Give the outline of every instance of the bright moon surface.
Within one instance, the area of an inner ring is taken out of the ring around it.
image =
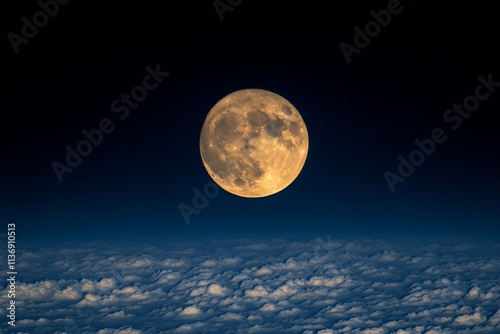
[[[269,91],[258,89],[246,89],[236,91],[222,98],[209,112],[203,125],[200,137],[200,151],[203,163],[208,173],[217,184],[226,191],[238,196],[252,198],[269,196],[283,190],[293,182],[302,170],[306,160],[308,149],[308,134],[306,126],[301,116],[295,107],[287,100],[281,96]]]

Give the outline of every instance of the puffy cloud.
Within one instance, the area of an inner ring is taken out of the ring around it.
[[[176,332],[191,332],[196,333],[197,330],[204,327],[204,324],[201,322],[194,322],[196,323],[185,324],[178,327],[175,331]]]
[[[309,284],[310,284],[314,286],[321,286],[332,287],[336,286],[340,284],[344,281],[343,277],[339,277],[329,278],[315,276],[309,279]]]
[[[263,311],[274,311],[276,310],[276,306],[272,304],[268,303],[267,303],[261,307],[260,310]]]
[[[486,321],[486,317],[480,312],[478,311],[474,313],[469,315],[463,315],[459,316],[455,319],[455,323],[462,325],[470,326],[480,324]]]
[[[199,287],[201,288],[196,288],[191,291],[189,295],[194,297],[195,296],[199,296],[205,294],[206,290],[206,288],[204,287]]]
[[[133,316],[129,314],[125,314],[125,312],[123,310],[108,314],[103,318],[113,319],[124,318],[128,317],[132,317]]]
[[[466,297],[469,298],[479,298],[481,293],[480,294],[480,289],[478,287],[474,287],[467,293]]]
[[[70,286],[65,288],[61,291],[55,291],[53,297],[54,299],[59,300],[78,300],[80,299],[82,295],[81,291],[76,288],[72,286]]]
[[[369,329],[365,329],[361,331],[361,334],[385,334],[388,332],[383,328],[371,328]]]
[[[218,284],[213,283],[215,284],[209,284],[207,291],[209,294],[217,296],[225,296],[227,293],[227,289]]]
[[[245,295],[251,297],[265,297],[269,295],[269,294],[266,288],[260,285],[252,289],[247,290],[245,291]]]
[[[267,275],[272,273],[273,271],[271,269],[267,267],[264,267],[260,269],[254,273],[258,276]]]
[[[81,333],[116,334],[201,333],[206,332],[229,333],[380,334],[491,333],[500,331],[500,245],[493,242],[463,242],[450,239],[426,241],[410,240],[318,240],[291,242],[283,239],[269,240],[225,240],[211,244],[208,253],[206,244],[181,241],[166,246],[116,245],[95,244],[72,247],[53,246],[41,248],[31,247],[19,255],[19,263],[29,262],[17,283],[16,303],[22,311],[16,324],[17,332],[34,334],[53,333],[58,334],[75,332],[78,328]],[[5,288],[0,294],[0,305],[8,304],[7,292]]]
[[[190,306],[185,308],[180,312],[180,314],[185,315],[196,315],[201,314],[201,310],[198,307],[194,306]]]

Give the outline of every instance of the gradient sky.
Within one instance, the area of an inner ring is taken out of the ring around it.
[[[60,6],[59,11],[16,55],[8,39],[4,38],[2,118],[0,157],[2,222],[16,221],[19,238],[28,242],[137,239],[146,240],[215,235],[288,234],[372,235],[376,234],[471,235],[500,236],[500,138],[498,130],[500,107],[500,86],[455,130],[442,118],[446,111],[475,93],[479,75],[500,82],[496,11],[492,7],[458,3],[440,6],[428,1],[401,1],[401,13],[392,15],[391,22],[347,63],[339,45],[342,41],[354,45],[355,27],[362,27],[373,18],[369,11],[386,9],[388,2],[336,3],[334,11],[320,3],[244,1],[220,21],[211,1],[183,4],[179,1],[169,5],[121,3],[115,7],[73,2]],[[211,179],[203,167],[199,152],[199,135],[206,114],[217,101],[229,93],[244,88],[268,89],[285,97],[299,110],[309,130],[310,147],[306,164],[295,182],[278,194],[260,199],[244,199],[222,191],[186,225],[178,209],[180,203],[191,205],[194,187],[201,190]],[[413,140],[429,138],[435,128],[442,128],[448,138],[392,193],[383,175],[387,170],[397,174],[399,154],[407,158],[416,147]],[[84,138],[81,131],[95,129],[104,118],[112,119],[115,129],[59,183],[51,165],[54,161],[64,162],[67,144],[74,148]],[[121,121],[110,105],[143,81],[147,66],[170,73]],[[20,33],[23,16],[31,17],[40,7],[34,0],[4,12],[4,34]]]

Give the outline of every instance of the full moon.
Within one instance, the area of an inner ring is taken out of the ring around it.
[[[214,105],[207,115],[202,128],[200,138],[200,152],[203,163],[209,175],[221,188],[235,195],[248,198],[255,198],[268,196],[281,191],[287,187],[297,178],[305,163],[309,144],[307,127],[297,109],[287,100],[278,94],[260,89],[246,89],[236,91],[224,97]]]

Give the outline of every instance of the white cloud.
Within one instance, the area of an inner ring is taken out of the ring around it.
[[[269,294],[266,288],[260,285],[252,289],[248,290],[245,291],[245,295],[251,297],[265,297],[269,295]]]
[[[479,298],[481,294],[480,289],[478,287],[474,287],[467,293],[466,297],[469,298]]]
[[[466,325],[468,326],[480,324],[486,321],[486,317],[482,314],[479,312],[475,312],[475,313],[468,315],[463,315],[459,316],[455,319],[455,323],[462,325]]]
[[[260,310],[265,312],[270,311],[274,311],[276,310],[276,306],[272,304],[268,303],[264,304],[260,309]]]
[[[320,286],[333,287],[339,285],[344,282],[344,278],[341,276],[336,277],[332,278],[327,278],[315,276],[309,279],[309,284],[313,285],[314,286]]]
[[[215,284],[209,284],[207,291],[209,294],[217,296],[224,296],[228,293],[228,289],[225,288],[218,284],[213,283]]]
[[[206,289],[205,287],[202,287],[194,289],[190,292],[189,296],[191,296],[193,297],[202,295],[206,293]]]
[[[384,334],[388,332],[383,328],[371,328],[369,329],[363,329],[365,330],[361,331],[361,334]]]
[[[108,314],[103,318],[113,319],[117,319],[131,317],[133,316],[129,314],[125,314],[125,312],[123,310]]]
[[[65,288],[61,291],[55,291],[54,294],[54,299],[63,300],[78,300],[83,297],[82,296],[81,292],[75,287],[74,286],[70,286]]]
[[[27,249],[25,254],[31,265],[24,267],[23,277],[31,278],[17,283],[17,301],[22,313],[16,327],[17,332],[35,334],[72,332],[72,328],[82,329],[82,333],[117,334],[149,334],[218,332],[222,334],[238,332],[242,333],[379,334],[470,334],[483,331],[487,333],[500,330],[500,283],[497,278],[500,274],[500,246],[492,242],[468,243],[466,247],[450,239],[437,242],[372,240],[345,241],[341,240],[291,242],[281,239],[266,241],[242,240],[225,240],[214,244],[208,253],[205,245],[194,242],[180,242],[160,247],[148,245],[146,254],[141,246],[84,245],[68,248]],[[0,292],[0,305],[8,304],[7,289]]]
[[[271,269],[267,267],[264,267],[260,269],[254,273],[258,276],[267,275],[272,273],[273,271]]]
[[[178,327],[175,331],[178,332],[196,332],[198,329],[203,328],[204,324],[201,322],[194,322],[196,323],[185,324]]]
[[[201,310],[198,307],[194,306],[189,306],[185,308],[180,312],[180,314],[185,315],[196,315],[201,314]]]

